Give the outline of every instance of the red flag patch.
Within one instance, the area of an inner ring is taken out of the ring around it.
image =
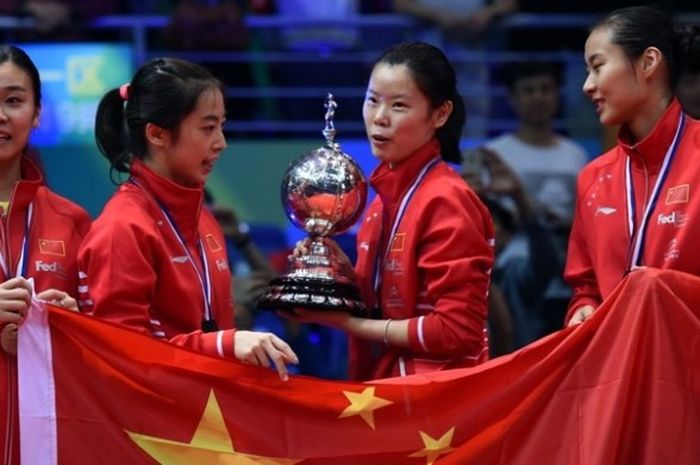
[[[688,203],[689,199],[689,184],[683,184],[668,189],[666,198],[665,203],[667,205],[684,203]]]
[[[406,235],[406,233],[396,233],[393,239],[391,244],[390,251],[393,252],[403,251],[405,243]]]
[[[66,256],[65,244],[63,240],[57,240],[43,239],[39,238],[39,249],[41,254],[50,255],[60,256],[62,257]]]
[[[208,234],[205,236],[205,240],[209,248],[212,252],[216,252],[221,250],[222,246],[220,245],[216,239],[213,234]]]

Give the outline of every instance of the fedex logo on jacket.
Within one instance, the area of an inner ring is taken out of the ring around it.
[[[689,214],[679,211],[674,211],[668,214],[659,213],[657,217],[657,225],[673,225],[678,228],[685,226],[688,222],[689,218]]]

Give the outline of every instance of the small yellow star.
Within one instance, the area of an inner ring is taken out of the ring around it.
[[[294,465],[302,460],[297,459],[275,458],[237,452],[234,450],[232,441],[225,424],[222,413],[213,391],[212,390],[198,427],[189,443],[183,443],[155,437],[151,437],[126,431],[133,441],[161,465],[183,465],[213,463],[224,465]]]
[[[448,454],[454,450],[450,445],[453,439],[455,427],[453,427],[437,440],[433,438],[426,433],[422,431],[419,432],[422,440],[425,446],[423,450],[410,454],[409,457],[426,457],[427,465],[431,465],[442,455]]]
[[[394,402],[375,396],[375,387],[368,387],[360,393],[356,393],[348,391],[343,391],[343,393],[351,403],[338,417],[341,418],[359,415],[373,429],[375,429],[374,418],[374,410],[384,407]]]

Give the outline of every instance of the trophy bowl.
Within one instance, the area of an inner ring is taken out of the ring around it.
[[[258,301],[258,308],[269,309],[290,310],[296,308],[306,308],[347,311],[356,314],[362,314],[366,309],[358,289],[351,275],[352,271],[348,264],[337,259],[337,246],[328,242],[326,238],[347,231],[357,220],[363,212],[367,197],[367,183],[365,175],[355,161],[341,150],[338,144],[333,141],[335,131],[331,125],[335,105],[330,94],[327,101],[326,128],[323,132],[327,140],[326,145],[313,150],[301,156],[292,162],[283,176],[281,188],[281,198],[287,217],[298,227],[309,235],[308,252],[298,257],[290,257],[288,272],[270,282],[270,286]]]

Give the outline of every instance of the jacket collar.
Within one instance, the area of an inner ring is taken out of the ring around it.
[[[152,170],[142,161],[135,159],[131,165],[131,178],[152,197],[161,209],[165,210],[170,217],[174,221],[179,232],[183,235],[186,242],[191,245],[195,243],[198,237],[197,232],[203,196],[203,187],[193,188],[185,187],[159,175]]]
[[[370,183],[382,200],[383,205],[391,205],[397,202],[416,177],[422,168],[431,160],[439,156],[440,152],[439,142],[435,139],[432,139],[418,150],[395,166],[391,167],[389,163],[383,162],[375,169],[370,178]]]
[[[633,163],[640,158],[645,162],[650,169],[659,168],[663,161],[665,155],[674,138],[682,112],[681,105],[675,97],[669,106],[656,123],[651,132],[643,139],[633,144],[631,134],[628,126],[621,126],[618,136],[618,141],[619,145],[626,154],[632,158]]]
[[[21,178],[15,185],[12,195],[11,202],[11,207],[12,211],[23,211],[27,209],[29,205],[35,197],[37,191],[45,182],[44,176],[40,169],[35,162],[26,156],[22,156],[20,164]]]

